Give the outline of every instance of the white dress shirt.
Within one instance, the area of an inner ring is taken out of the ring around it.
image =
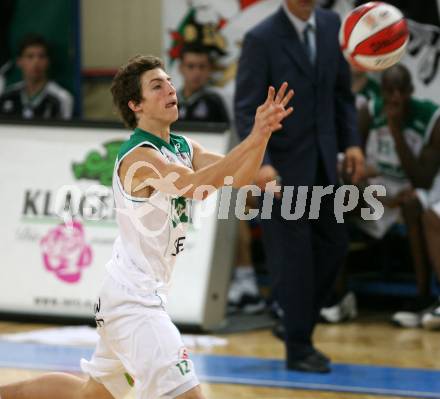
[[[303,21],[292,13],[288,8],[286,0],[284,0],[282,4],[283,9],[299,36],[300,40],[304,43],[304,31],[308,25],[310,27],[307,32],[310,45],[311,55],[313,60],[317,59],[316,58],[316,26],[315,13],[312,13],[310,17],[307,21]]]

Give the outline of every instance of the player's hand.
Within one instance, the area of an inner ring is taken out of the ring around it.
[[[288,86],[287,82],[284,82],[276,94],[274,87],[270,86],[268,90],[268,94],[265,102],[257,108],[254,125],[251,133],[267,138],[274,132],[282,128],[281,121],[293,112],[293,107],[286,107],[294,94],[293,90],[287,91]]]
[[[281,187],[279,186],[280,180],[278,171],[272,166],[267,164],[262,166],[259,170],[256,177],[255,182],[258,187],[263,191],[273,192],[276,198],[281,198]]]
[[[346,149],[345,154],[344,167],[346,175],[350,176],[352,184],[358,184],[365,176],[365,162],[363,154],[361,148],[356,146],[353,146]]]
[[[405,118],[405,112],[404,108],[402,104],[395,104],[390,102],[385,104],[384,109],[385,114],[387,118],[387,123],[389,127],[392,134],[400,134],[402,129],[402,125]]]
[[[399,208],[409,201],[417,200],[417,195],[414,189],[410,188],[401,191],[396,195],[392,197],[383,197],[380,199],[378,198],[382,204],[388,207],[393,209],[395,208]]]

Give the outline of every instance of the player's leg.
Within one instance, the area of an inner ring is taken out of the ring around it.
[[[123,364],[117,355],[113,350],[107,338],[107,324],[111,324],[111,314],[113,307],[109,305],[108,297],[113,294],[116,299],[118,292],[112,292],[113,286],[109,282],[109,278],[104,280],[98,301],[95,307],[95,315],[98,327],[97,330],[100,336],[94,352],[92,358],[88,361],[84,359],[81,360],[81,368],[84,373],[91,377],[88,384],[85,388],[86,392],[92,391],[95,386],[93,381],[99,381],[111,395],[109,396],[117,399],[124,398],[131,389],[133,385],[132,377],[127,372]]]
[[[99,316],[103,324],[103,334],[106,345],[121,363],[121,367],[130,375],[130,379],[136,390],[136,398],[140,399],[151,398],[176,398],[186,393],[197,395],[198,390],[190,391],[199,385],[192,362],[188,355],[179,332],[164,309],[160,305],[160,298],[155,295],[143,295],[120,285],[117,281],[111,278],[107,280],[106,295],[101,296]],[[114,392],[111,388],[99,375],[91,373],[102,381],[110,392]],[[118,376],[113,372],[114,379]],[[118,398],[122,395],[113,395]],[[197,399],[202,396],[193,396]],[[121,386],[114,384],[115,388]]]
[[[0,395],[1,399],[57,399],[61,397],[67,399],[113,399],[113,397],[106,389],[103,385],[90,378],[82,378],[72,375],[64,373],[51,373],[45,375],[24,381],[19,382],[0,387]]]
[[[422,226],[422,217],[423,209],[421,204],[418,199],[415,197],[406,201],[401,208],[402,212],[407,228],[416,280],[417,287],[419,295],[401,309],[393,314],[392,318],[392,322],[402,327],[414,328],[420,326],[425,312],[432,302],[430,295],[430,273],[429,261],[427,255],[426,243],[424,233]]]
[[[422,216],[423,208],[417,197],[415,197],[405,202],[402,208],[402,214],[408,229],[408,233],[415,272],[417,286],[419,295],[425,297],[429,295],[430,291],[430,269],[426,249],[426,247],[422,225]]]
[[[314,323],[313,314],[314,302],[314,260],[313,256],[310,223],[306,220],[286,221],[281,213],[281,201],[275,200],[271,212],[270,219],[262,218],[263,236],[263,241],[266,258],[266,263],[270,276],[272,293],[283,311],[282,325],[284,332],[279,327],[273,332],[279,335],[283,334],[286,346],[287,368],[314,353],[312,338]],[[297,199],[292,199],[294,205]]]
[[[423,220],[424,236],[426,239],[429,256],[432,265],[436,274],[438,281],[440,281],[440,238],[440,219],[439,215],[432,210],[426,210],[423,215]]]
[[[168,314],[161,307],[143,308],[139,307],[133,309],[133,313],[120,320],[121,326],[113,330],[117,333],[112,336],[112,345],[127,370],[135,379],[136,398],[141,399],[149,397],[164,397],[175,398],[187,394],[189,398],[202,398],[199,389],[193,389],[200,385],[195,374],[194,366],[185,347],[179,332],[172,322]],[[123,330],[123,325],[130,326],[130,338],[124,342],[124,337],[119,335]]]
[[[342,267],[348,252],[348,236],[346,224],[338,223],[335,217],[335,211],[334,194],[324,196],[321,200],[320,210],[318,219],[311,222],[312,228],[312,242],[315,259],[315,296],[314,307],[315,320],[318,319],[319,313],[326,300],[330,295],[338,274]]]
[[[440,282],[440,217],[435,211],[431,210],[424,211],[423,220],[423,225],[425,232],[425,236],[427,241],[428,253],[438,281]],[[440,296],[430,310],[422,316],[422,324],[424,328],[433,329],[440,329]]]

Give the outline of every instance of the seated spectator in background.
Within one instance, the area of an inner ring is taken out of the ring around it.
[[[409,309],[395,313],[391,319],[397,324],[406,327],[416,327],[422,324],[433,329],[437,322],[440,328],[440,304],[438,300],[433,306],[430,291],[431,272],[429,265],[429,256],[436,268],[440,282],[440,256],[437,246],[440,239],[439,219],[438,214],[434,211],[440,202],[440,107],[429,100],[420,100],[412,97],[413,89],[411,76],[407,68],[402,65],[396,65],[383,72],[381,86],[382,98],[378,97],[370,103],[370,107],[364,105],[359,113],[361,133],[368,137],[366,141],[366,159],[372,172],[367,184],[380,184],[386,187],[387,197],[377,197],[384,204],[385,212],[382,218],[376,221],[359,221],[358,226],[372,237],[382,238],[392,225],[402,218],[407,227],[419,296]],[[425,309],[429,305],[438,310],[430,313]],[[428,228],[430,233],[425,233]],[[431,247],[429,255],[427,251]]]
[[[228,123],[229,119],[224,102],[220,95],[208,87],[212,72],[213,66],[213,61],[210,56],[208,49],[200,45],[186,45],[182,50],[180,61],[180,72],[183,77],[183,86],[177,93],[178,97],[179,119],[181,121],[218,122]]]
[[[17,64],[21,71],[23,76],[23,80],[6,89],[4,93],[0,97],[0,116],[16,117],[26,119],[41,118],[45,119],[54,118],[68,119],[72,117],[73,105],[73,100],[71,94],[54,82],[48,79],[48,71],[50,64],[48,44],[43,37],[35,34],[29,34],[23,40],[20,46],[17,60]]]

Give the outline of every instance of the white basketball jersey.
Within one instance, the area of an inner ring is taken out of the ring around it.
[[[160,299],[160,303],[165,303],[174,264],[177,256],[183,251],[187,226],[190,220],[191,201],[185,198],[166,194],[156,191],[148,198],[133,197],[123,190],[123,185],[118,176],[118,169],[123,159],[136,148],[146,146],[156,149],[169,162],[181,164],[192,169],[192,147],[190,143],[185,137],[171,133],[169,143],[152,134],[137,128],[129,139],[122,145],[117,158],[113,175],[113,188],[119,232],[119,236],[115,241],[112,260],[108,263],[107,268],[109,272],[117,281],[144,296],[150,295]],[[134,165],[132,171],[128,171],[127,176],[137,168],[143,165]]]

